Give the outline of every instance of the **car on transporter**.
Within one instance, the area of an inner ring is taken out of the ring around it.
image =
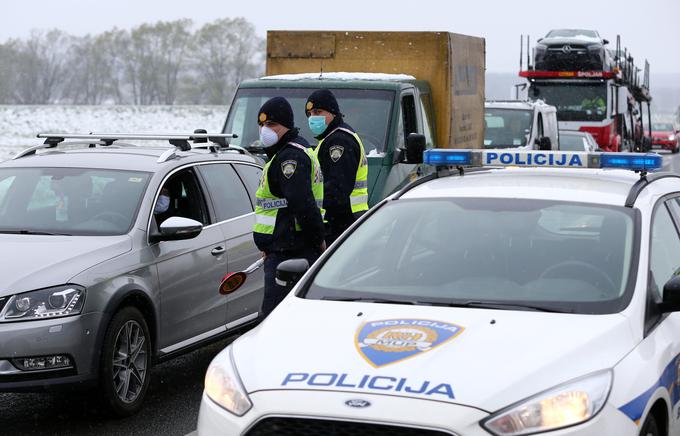
[[[648,172],[662,167],[660,154],[596,153],[554,151],[437,149],[425,151],[425,163],[438,166],[437,170],[376,205],[346,232],[310,268],[303,259],[290,259],[277,267],[277,280],[293,290],[260,326],[242,336],[217,355],[208,368],[198,423],[198,435],[334,435],[359,434],[402,436],[624,435],[663,436],[680,433],[680,273],[680,175]]]
[[[0,251],[2,258],[0,281],[0,393],[63,387],[97,387],[105,403],[117,415],[132,414],[141,407],[149,382],[152,365],[249,326],[257,319],[263,293],[261,272],[256,270],[248,284],[229,296],[220,295],[216,290],[225,273],[242,270],[261,256],[252,239],[254,195],[262,169],[260,161],[239,149],[223,147],[225,135],[212,135],[205,147],[191,149],[190,140],[200,140],[199,135],[73,135],[47,134],[46,144],[26,150],[11,160],[0,163]],[[122,145],[121,140],[136,142],[148,139],[169,140],[178,147]],[[77,149],[67,145],[83,141],[91,147]]]

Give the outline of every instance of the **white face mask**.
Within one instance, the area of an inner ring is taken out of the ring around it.
[[[166,212],[169,208],[170,203],[170,199],[169,197],[164,195],[160,195],[154,209],[154,214],[158,214]]]
[[[264,146],[269,147],[275,145],[279,140],[277,133],[273,130],[266,126],[262,126],[260,130],[260,139]]]

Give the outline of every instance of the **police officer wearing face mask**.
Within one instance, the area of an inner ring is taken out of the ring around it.
[[[260,128],[260,139],[269,159],[264,168],[256,195],[257,201],[255,212],[254,241],[265,257],[264,265],[265,285],[262,316],[267,316],[286,295],[286,289],[276,284],[275,276],[278,263],[293,258],[306,258],[311,265],[326,248],[324,240],[324,227],[322,219],[323,179],[318,162],[307,141],[298,135],[299,130],[294,127],[293,111],[289,103],[283,97],[276,97],[266,101],[257,114]]]
[[[312,93],[307,100],[305,108],[310,129],[319,142],[315,150],[324,178],[324,203],[326,226],[326,243],[330,245],[359,217],[368,210],[368,196],[367,183],[368,167],[363,145],[353,128],[344,122],[336,98],[329,89],[321,89]]]

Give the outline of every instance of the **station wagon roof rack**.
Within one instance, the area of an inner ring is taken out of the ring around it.
[[[120,140],[147,141],[145,140],[167,141],[175,147],[162,154],[158,161],[160,164],[176,156],[176,151],[188,151],[192,149],[191,141],[195,144],[207,144],[194,146],[194,148],[207,148],[212,152],[227,150],[236,151],[243,155],[247,151],[241,147],[229,146],[228,139],[237,138],[237,134],[223,133],[209,133],[202,129],[198,129],[192,133],[99,133],[40,133],[36,137],[44,139],[44,143],[24,150],[12,158],[16,159],[35,154],[38,150],[54,148],[60,145],[87,145],[91,148],[98,146],[109,146]],[[115,145],[128,146],[131,144],[119,143]],[[66,142],[66,140],[76,140]]]

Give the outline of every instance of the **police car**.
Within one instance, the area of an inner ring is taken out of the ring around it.
[[[198,435],[490,435],[504,436],[543,433],[554,435],[666,435],[680,433],[680,281],[680,176],[656,172],[663,165],[660,155],[647,154],[476,150],[427,150],[424,162],[440,167],[432,176],[421,179],[376,206],[347,232],[304,274],[284,301],[258,328],[244,335],[216,356],[207,372],[198,425]],[[305,262],[293,260],[280,264],[276,279],[292,285],[306,269]]]

